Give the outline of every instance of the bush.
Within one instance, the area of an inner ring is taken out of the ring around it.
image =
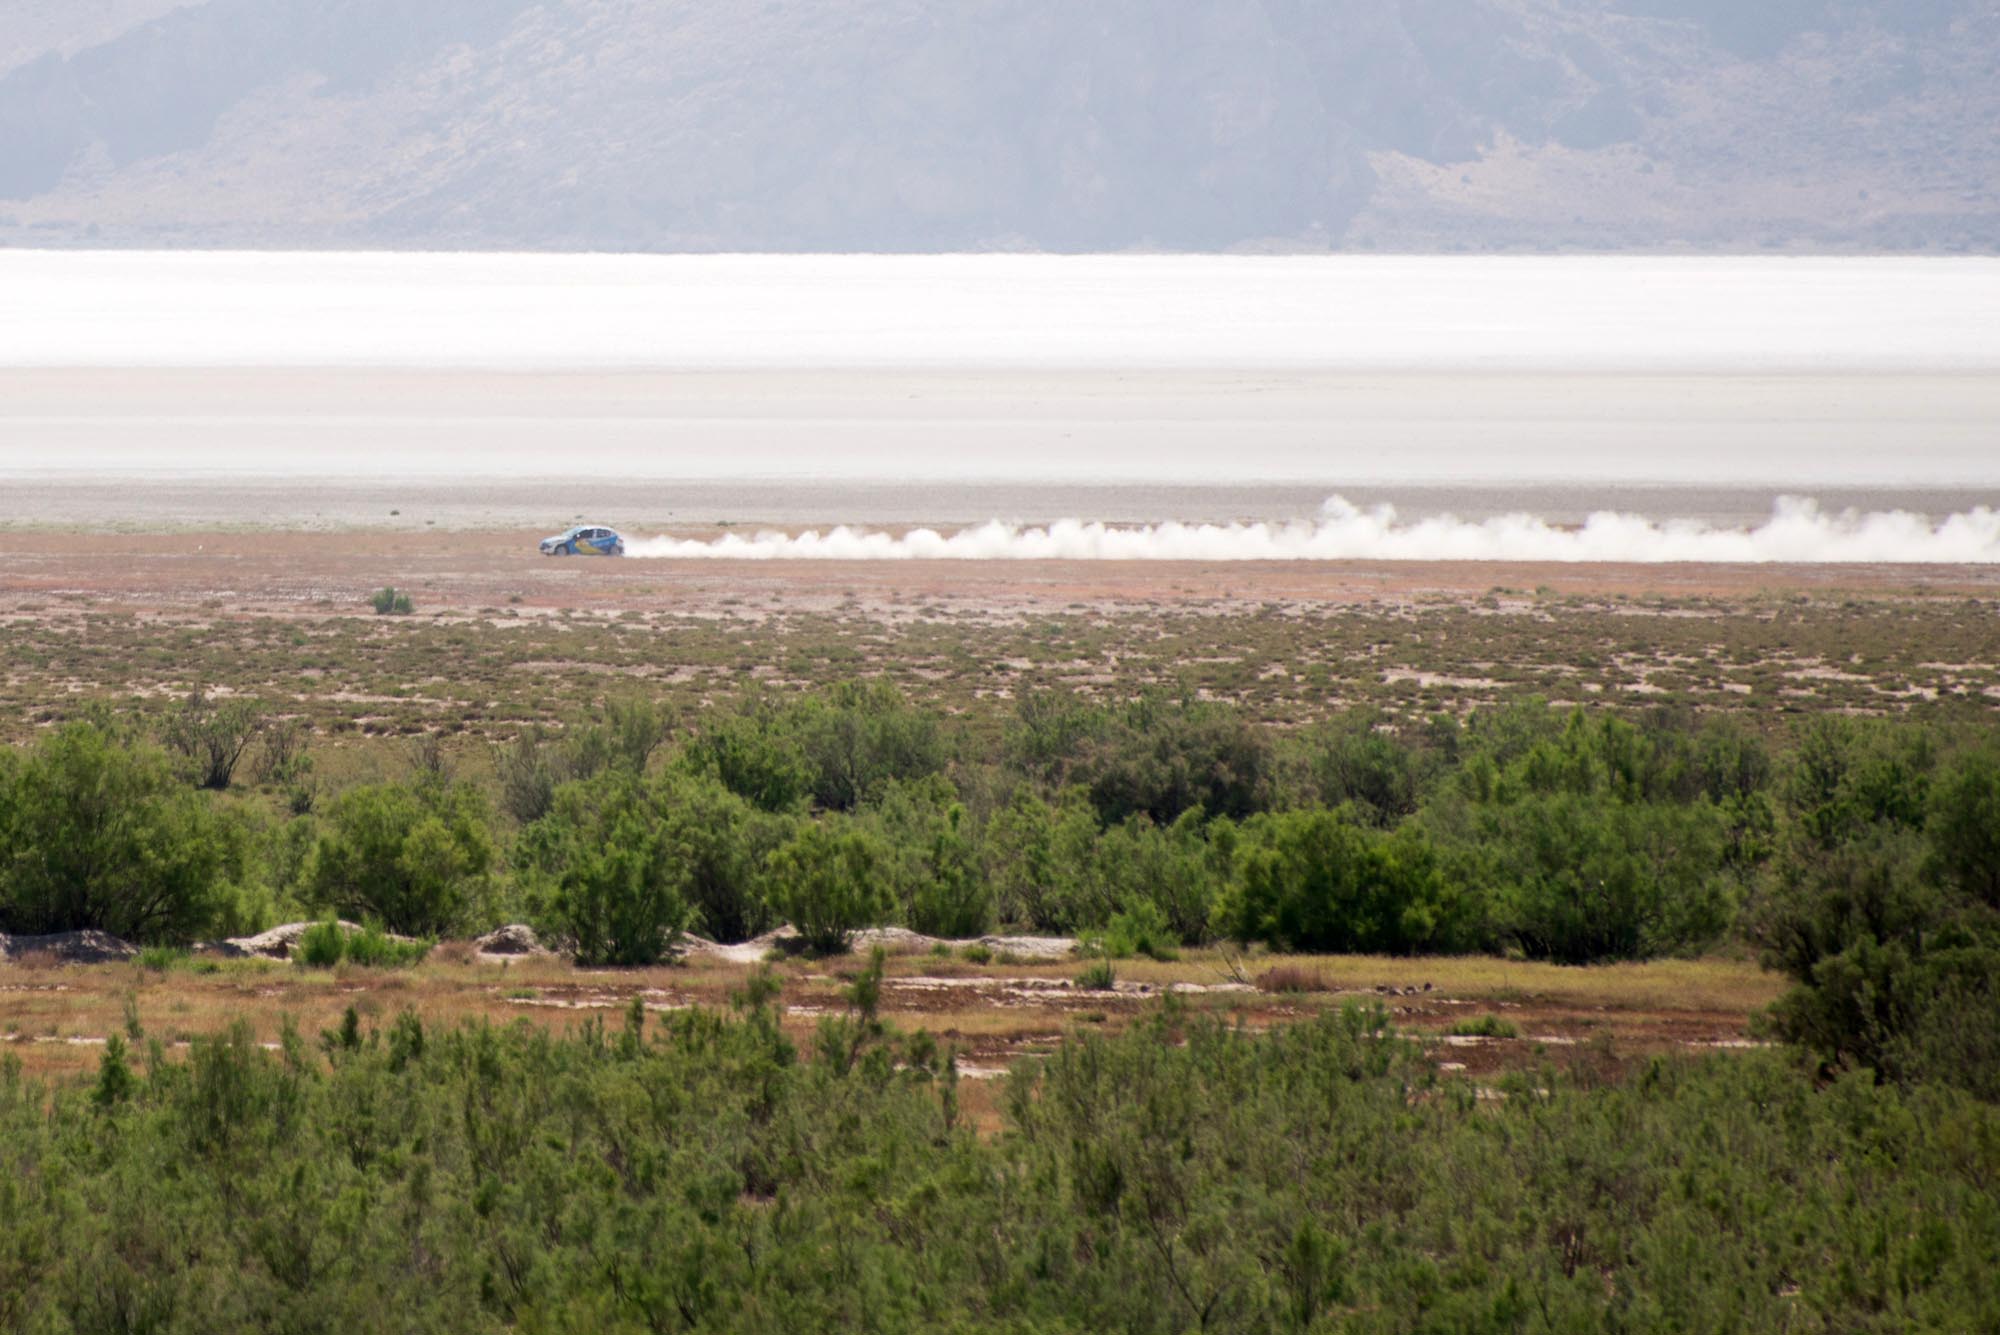
[[[1567,964],[1643,959],[1704,949],[1725,932],[1736,910],[1736,886],[1724,869],[1722,822],[1712,805],[1631,804],[1567,794],[1528,797],[1481,812],[1477,844],[1461,862],[1465,874],[1486,898],[1493,939],[1515,946],[1532,958]]]
[[[890,782],[879,805],[867,814],[866,828],[878,835],[888,852],[894,895],[901,907],[903,921],[916,932],[951,938],[979,937],[990,930],[993,920],[992,894],[980,866],[969,817],[947,782],[940,777],[917,783]]]
[[[1023,785],[986,826],[983,854],[987,876],[1001,921],[1026,924],[1040,931],[1064,933],[1104,924],[1113,905],[1097,877],[1096,851],[1099,835],[1094,813],[1078,788],[1065,791],[1054,806]]]
[[[2000,910],[2000,752],[1989,744],[1986,748],[1965,751],[1947,763],[1933,788],[1927,827],[1932,848],[1935,874],[1940,880],[1990,908]]]
[[[943,771],[946,758],[935,715],[911,705],[895,688],[885,683],[844,682],[802,703],[794,716],[813,801],[823,810],[850,811],[878,797],[890,782],[919,780]]]
[[[415,610],[411,597],[405,592],[400,592],[392,586],[386,586],[371,595],[370,602],[377,615],[409,615]]]
[[[1164,1014],[1117,1034],[1070,1036],[1000,1085],[996,1127],[971,1124],[947,1049],[882,1025],[863,977],[808,1055],[778,1027],[767,980],[753,979],[738,1015],[701,1010],[552,1033],[535,1026],[374,1024],[349,1010],[316,1046],[291,1029],[267,1052],[246,1022],[165,1062],[107,1043],[98,1072],[51,1082],[0,1073],[2,1325],[9,1330],[807,1331],[918,1327],[942,1331],[1181,1331],[1221,1331],[1992,1330],[2000,1325],[2000,1209],[1991,1178],[2000,1111],[1945,1089],[1902,1091],[1844,1077],[1818,1086],[1777,1053],[1657,1057],[1610,1085],[1547,1072],[1498,1079],[1500,1100],[1436,1072],[1377,1012],[1353,1008],[1253,1035],[1200,1014]]]
[[[1745,915],[1746,933],[1761,947],[1766,965],[1784,971],[1796,985],[1771,1008],[1770,1022],[1776,1034],[1813,1052],[1827,1070],[1864,1069],[1902,1083],[1933,1081],[1954,1084],[1987,1098],[2000,1098],[2000,916],[1976,897],[1932,879],[1947,862],[1894,818],[1862,827],[1828,849],[1810,832],[1790,847]]]
[[[736,942],[758,935],[774,924],[765,886],[765,860],[790,832],[791,821],[765,814],[709,777],[690,775],[670,775],[654,785],[652,801],[662,823],[662,836],[671,847],[680,871],[679,892],[688,903],[703,932],[717,941]]]
[[[187,968],[192,962],[192,955],[186,948],[173,946],[150,946],[140,949],[134,957],[134,963],[142,971],[161,973]]]
[[[555,739],[539,725],[529,725],[495,755],[502,808],[520,824],[529,824],[545,816],[554,804],[555,790],[564,783],[587,781],[609,772],[643,776],[651,757],[672,731],[672,715],[644,696],[605,702],[600,719],[575,721]]]
[[[332,968],[338,965],[345,955],[347,933],[340,923],[331,917],[310,927],[297,939],[295,961],[303,967]]]
[[[411,785],[379,784],[352,788],[333,803],[304,881],[305,902],[348,918],[378,921],[392,931],[414,936],[442,936],[468,923],[487,892],[494,854],[483,802],[476,788],[422,780]]]
[[[1229,819],[1207,820],[1200,810],[1189,810],[1168,827],[1159,827],[1145,817],[1136,817],[1102,832],[1093,854],[1095,880],[1112,912],[1136,910],[1157,918],[1164,927],[1163,937],[1186,945],[1200,944],[1211,932],[1215,906],[1230,881],[1239,831]]]
[[[220,790],[228,788],[244,753],[261,728],[261,711],[254,701],[235,699],[216,703],[198,685],[167,719],[162,732],[165,745],[185,760],[198,787]]]
[[[228,880],[242,860],[242,842],[234,828],[218,818],[201,795],[187,790],[160,751],[119,740],[98,725],[78,722],[41,739],[25,756],[0,749],[0,930],[23,935],[97,929],[140,943],[183,943],[209,932],[229,899]]]
[[[770,858],[770,873],[774,902],[797,930],[808,948],[823,954],[845,953],[855,930],[878,924],[891,907],[885,883],[888,857],[878,838],[828,818],[807,824]]]
[[[394,968],[411,966],[423,961],[430,952],[431,942],[399,940],[391,936],[377,923],[367,923],[359,931],[352,931],[331,917],[313,925],[300,935],[295,947],[294,961],[302,967],[332,968],[344,962],[367,968]]]
[[[1270,800],[1270,746],[1262,733],[1230,707],[1186,699],[1175,701],[1149,694],[1130,705],[1093,741],[1071,771],[1086,788],[1101,822],[1112,825],[1141,814],[1159,825],[1169,825],[1190,809],[1239,820],[1264,809]]]
[[[1355,711],[1336,721],[1308,730],[1294,745],[1305,772],[1306,786],[1318,804],[1331,808],[1348,805],[1364,823],[1387,830],[1415,812],[1432,776],[1432,761],[1425,752],[1405,741],[1375,711]]]
[[[809,800],[822,810],[850,812],[877,798],[892,781],[912,782],[942,772],[946,757],[935,714],[916,708],[888,684],[845,682],[782,707],[762,697],[753,697],[733,714],[720,716],[703,728],[688,750],[692,764],[716,775],[727,787],[765,810],[776,813],[790,812]]]
[[[1079,989],[1099,991],[1115,990],[1116,978],[1115,966],[1108,960],[1097,960],[1085,965],[1076,975],[1075,984]]]
[[[1097,944],[1110,959],[1125,959],[1138,955],[1165,962],[1179,959],[1178,940],[1158,907],[1150,901],[1139,900],[1129,909],[1113,916]]]
[[[596,826],[604,836],[579,849],[562,875],[555,899],[555,917],[574,944],[578,963],[635,966],[656,964],[675,947],[693,912],[679,891],[683,877],[671,842],[659,825],[646,819],[643,807],[629,796],[615,803]]]
[[[1456,1022],[1447,1031],[1453,1036],[1479,1037],[1498,1039],[1514,1039],[1519,1037],[1518,1028],[1511,1022],[1491,1014],[1484,1014]]]
[[[1264,941],[1286,950],[1401,954],[1466,948],[1467,909],[1422,832],[1412,827],[1384,836],[1360,825],[1344,812],[1308,811],[1269,814],[1244,824],[1234,881],[1216,908],[1217,929],[1239,942]]]
[[[708,774],[669,770],[644,781],[629,773],[590,784],[567,784],[556,793],[551,812],[524,831],[515,851],[515,865],[529,880],[555,885],[585,863],[591,864],[568,883],[572,898],[550,923],[558,935],[572,936],[577,924],[561,919],[578,903],[574,893],[611,894],[612,877],[636,873],[636,866],[617,873],[602,860],[614,838],[642,840],[647,846],[647,871],[638,883],[647,895],[671,895],[691,911],[675,930],[698,924],[710,938],[731,943],[756,935],[771,925],[771,910],[764,888],[764,859],[786,835],[788,822],[758,811]]]
[[[812,786],[804,751],[787,715],[763,696],[754,696],[739,705],[733,713],[713,713],[686,750],[689,766],[712,775],[726,788],[764,811],[776,814],[792,812],[804,805]]]
[[[398,940],[392,937],[377,923],[366,923],[360,932],[349,934],[344,942],[347,961],[358,966],[377,968],[394,968],[411,966],[422,962],[430,952],[431,942],[422,940]]]

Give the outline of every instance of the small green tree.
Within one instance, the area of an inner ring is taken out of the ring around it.
[[[1939,878],[1990,908],[2000,909],[2000,753],[1990,747],[1961,753],[1948,764],[1934,787],[1928,827],[1935,869]]]
[[[225,906],[228,881],[243,853],[238,832],[177,778],[165,754],[143,744],[128,745],[93,723],[70,724],[40,741],[24,759],[0,750],[0,931],[35,933],[96,929],[144,943],[185,943],[209,929]]]
[[[228,788],[241,758],[261,727],[261,710],[254,701],[239,698],[218,702],[197,685],[165,722],[161,737],[167,748],[185,760],[198,787],[220,790]]]
[[[887,853],[878,839],[857,829],[837,824],[830,818],[805,825],[791,841],[771,855],[770,870],[774,901],[811,949],[825,954],[846,952],[853,932],[881,921],[891,907],[887,883]]]
[[[488,887],[494,852],[482,797],[468,784],[416,783],[364,785],[347,791],[333,804],[307,874],[304,891],[307,902],[354,919],[375,919],[391,931],[418,936],[439,936],[465,924]]]
[[[1271,813],[1246,822],[1237,851],[1237,875],[1216,908],[1217,929],[1238,941],[1262,940],[1285,949],[1393,953],[1463,949],[1463,902],[1440,868],[1425,836],[1413,826],[1387,836],[1361,825],[1348,810]]]
[[[127,1064],[127,1044],[123,1036],[114,1034],[108,1037],[100,1062],[98,1077],[91,1094],[91,1100],[99,1109],[108,1111],[129,1100],[139,1084]]]
[[[1712,804],[1687,804],[1631,802],[1559,792],[1500,805],[1482,813],[1478,844],[1459,868],[1486,897],[1490,926],[1499,941],[1516,945],[1530,957],[1568,964],[1643,959],[1701,949],[1723,934],[1736,908],[1737,884],[1725,871],[1722,821]]]
[[[712,714],[687,748],[686,763],[693,769],[710,773],[731,791],[768,813],[787,813],[799,809],[806,801],[812,785],[803,748],[785,713],[764,697],[753,695],[733,712]]]
[[[889,853],[892,885],[906,925],[917,931],[949,938],[984,935],[992,926],[992,896],[978,863],[972,823],[950,784],[942,775],[910,783],[890,782],[878,804],[865,816],[865,824],[881,837]]]
[[[1104,924],[1114,907],[1098,876],[1093,855],[1099,838],[1095,815],[1081,789],[1066,790],[1053,807],[1024,784],[986,825],[983,854],[986,873],[1001,920],[1061,933]]]
[[[636,798],[629,796],[617,802],[597,824],[588,846],[579,848],[558,883],[553,912],[574,944],[578,963],[626,966],[651,965],[668,955],[689,922],[692,911],[680,892],[683,874],[673,843]]]

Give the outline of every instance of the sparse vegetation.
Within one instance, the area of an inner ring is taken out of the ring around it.
[[[32,692],[75,670],[88,707],[38,695],[0,756],[0,931],[110,929],[148,946],[135,963],[92,971],[35,948],[9,956],[8,1054],[54,1083],[0,1071],[0,1166],[21,1199],[0,1217],[1,1325],[62,1330],[141,1311],[156,1330],[322,1324],[450,1329],[781,1328],[914,1322],[933,1328],[1249,1329],[1572,1328],[1987,1327],[1999,1227],[1981,1148],[1996,1139],[1995,719],[1967,604],[1590,607],[1544,597],[1532,619],[1498,608],[1417,607],[1338,618],[1219,609],[1188,617],[1072,613],[966,625],[930,611],[890,625],[853,616],[509,623],[218,620],[200,634],[79,613],[93,652],[57,668],[68,623],[12,653],[3,691]],[[878,923],[963,938],[995,929],[1081,935],[1095,957],[1034,963],[982,945],[857,961],[663,964],[684,931],[739,943],[789,920],[823,956]],[[198,671],[216,700],[262,698],[284,712],[227,787],[197,788],[186,757],[155,744]],[[356,933],[322,921],[296,947],[305,968],[184,954],[185,942],[322,913],[372,924]],[[400,942],[523,920],[591,966]],[[1783,994],[1758,1031],[1775,1050],[1684,1055],[1752,1042],[1748,1016]],[[1844,677],[1784,677],[1839,650]],[[1339,1012],[1355,992],[1379,996],[1389,1013]],[[1890,676],[1940,693],[1882,698]],[[840,1255],[842,1282],[795,1260]]]

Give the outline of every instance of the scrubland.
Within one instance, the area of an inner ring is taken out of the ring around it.
[[[1007,595],[966,603],[934,572],[846,589],[837,570],[688,585],[633,570],[405,578],[383,558],[337,589],[254,575],[238,587],[15,575],[0,596],[0,932],[108,931],[150,948],[135,960],[87,965],[16,949],[0,967],[0,1149],[14,1169],[0,1218],[0,1322],[25,1329],[796,1329],[803,1325],[1000,1329],[1977,1329],[1996,1323],[2000,1150],[2000,678],[1992,596],[1973,575],[1725,578],[1661,592],[1575,571],[1511,572],[1535,583],[1367,590],[1352,572],[1153,571],[1111,593],[1028,571]],[[200,942],[335,913],[414,940],[400,966],[222,958]],[[560,954],[482,958],[463,939],[504,921],[529,921]],[[1075,938],[1070,958],[1018,959],[977,939],[998,930]],[[879,923],[953,940],[875,959],[844,947]],[[799,929],[752,964],[687,946],[754,939],[785,922]],[[415,600],[409,616],[375,616],[367,595],[391,582]]]

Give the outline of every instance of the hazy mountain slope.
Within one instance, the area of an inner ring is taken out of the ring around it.
[[[1458,248],[1646,247],[1991,249],[2000,244],[2000,0],[1356,0],[423,0],[22,0],[0,15],[0,243],[395,245],[657,249],[1219,248],[1245,245]]]

